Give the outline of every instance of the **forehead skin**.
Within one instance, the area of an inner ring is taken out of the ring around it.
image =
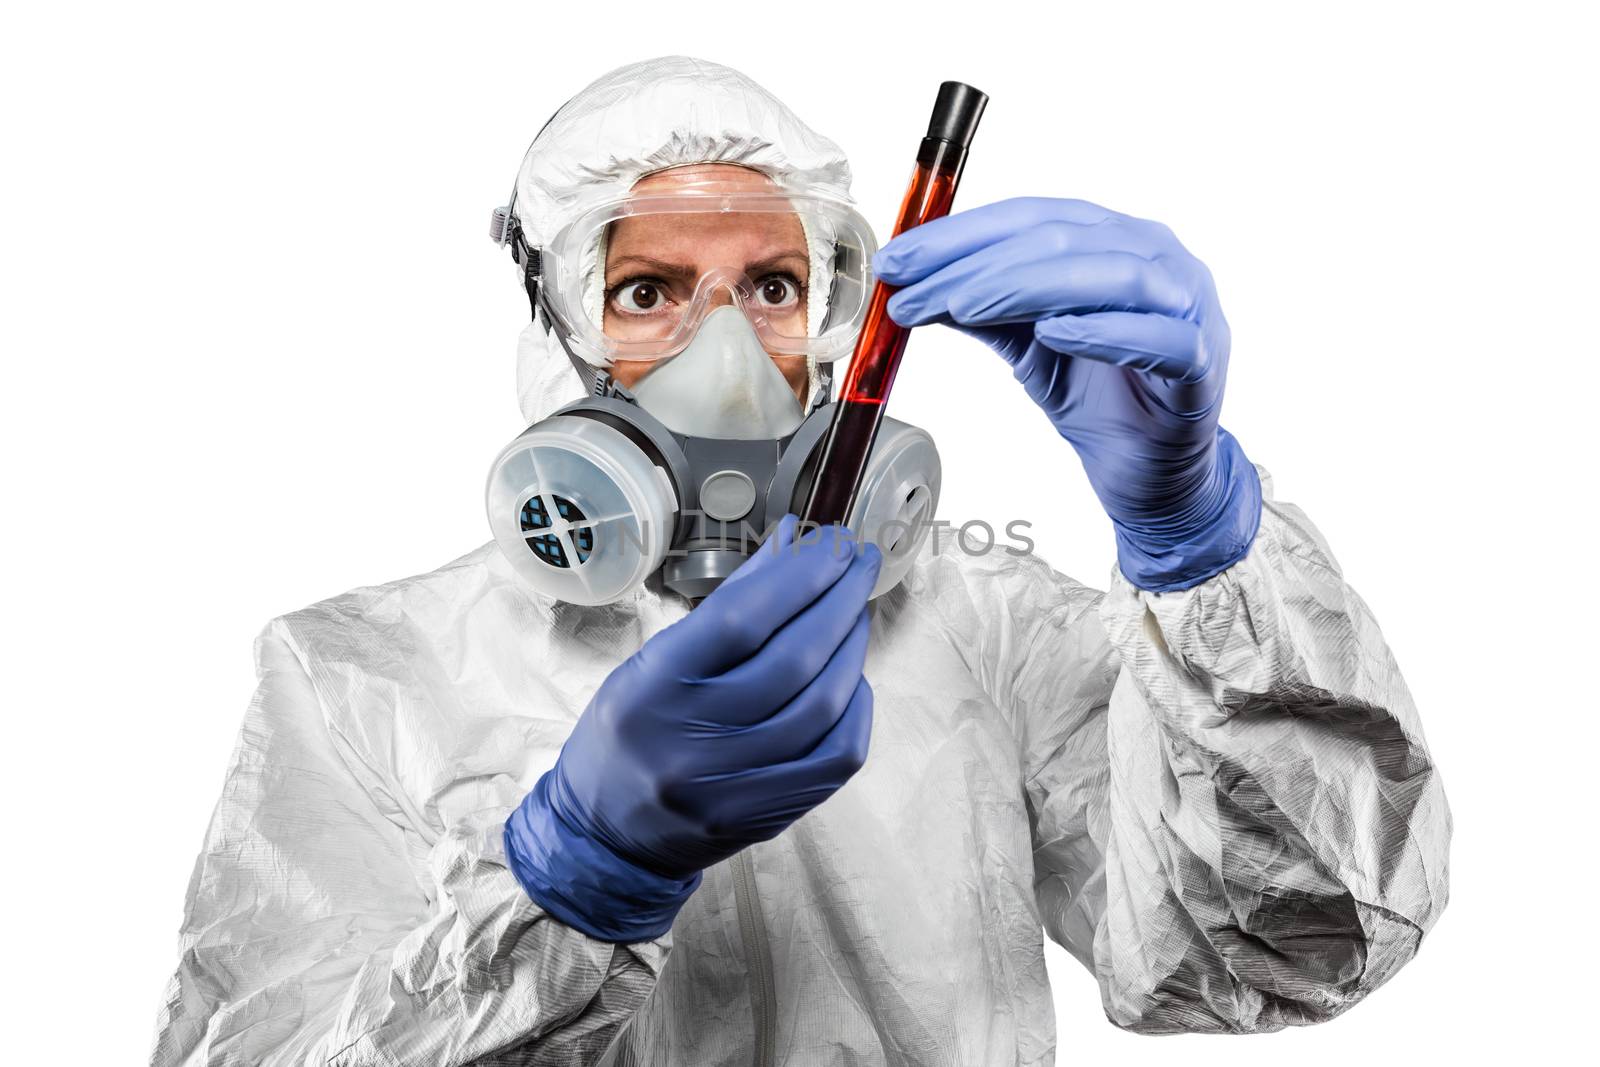
[[[809,268],[805,235],[797,214],[775,212],[741,213],[697,212],[623,217],[611,226],[607,241],[605,275],[608,286],[633,273],[650,272],[639,263],[627,262],[632,255],[679,265],[696,276],[719,267],[740,269],[784,255],[791,259],[781,265],[805,283]],[[763,192],[777,188],[773,182],[758,171],[732,164],[701,164],[665,170],[642,178],[633,186],[633,194],[669,193],[688,185],[711,180],[735,189]]]

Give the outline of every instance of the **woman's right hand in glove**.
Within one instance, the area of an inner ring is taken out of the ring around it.
[[[796,521],[789,515],[754,555],[686,617],[657,634],[606,679],[577,723],[558,759],[507,821],[504,836],[509,867],[534,901],[557,918],[599,940],[630,943],[663,935],[707,867],[756,842],[770,839],[833,793],[861,767],[868,751],[873,695],[862,674],[868,639],[867,603],[882,560],[875,546],[859,547],[847,532],[830,526],[796,538]]]

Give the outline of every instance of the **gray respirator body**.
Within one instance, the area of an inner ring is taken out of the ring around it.
[[[749,556],[780,517],[802,508],[834,405],[818,403],[795,431],[777,439],[706,438],[674,433],[615,385],[606,394],[583,398],[529,427],[503,450],[491,469],[487,493],[490,524],[499,547],[520,574],[541,592],[572,604],[606,604],[626,596],[659,570],[664,587],[695,602],[707,595]],[[884,559],[874,597],[901,582],[928,531],[940,491],[940,461],[931,437],[919,428],[886,417],[877,437],[849,526],[859,541],[877,545]]]
[[[539,591],[564,602],[589,605],[617,602],[657,574],[666,589],[698,602],[749,557],[784,514],[802,511],[830,420],[833,361],[851,352],[872,286],[870,263],[875,246],[869,225],[846,204],[793,189],[739,189],[707,181],[664,194],[634,195],[600,204],[564,227],[544,249],[525,241],[513,203],[495,212],[490,235],[513,252],[536,320],[557,340],[588,395],[530,426],[501,452],[490,471],[486,505],[495,541],[520,575]],[[706,270],[660,313],[637,320],[662,326],[652,334],[624,321],[617,337],[608,331],[600,287],[612,227],[646,216],[700,235],[732,232],[754,246],[788,248],[809,265],[803,302],[788,275],[721,264]],[[875,544],[884,555],[874,597],[902,581],[930,528],[940,492],[940,458],[928,433],[893,419],[884,419],[847,525],[858,542]],[[774,360],[773,352],[807,359],[806,404]],[[625,389],[611,373],[619,361],[649,359],[654,365]]]

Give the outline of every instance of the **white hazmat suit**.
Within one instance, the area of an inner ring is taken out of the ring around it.
[[[1035,558],[927,546],[903,586],[875,601],[866,673],[876,696],[870,759],[841,790],[778,837],[708,871],[666,938],[632,945],[603,944],[548,917],[520,888],[503,859],[502,823],[547,769],[602,679],[687,607],[652,584],[614,605],[581,608],[540,597],[519,581],[492,542],[424,576],[357,590],[271,621],[256,642],[259,683],[190,885],[177,968],[160,1015],[155,1064],[950,1064],[1051,1064],[1056,1040],[1041,938],[1047,932],[1096,974],[1111,1021],[1138,1031],[1263,1031],[1331,1018],[1357,1003],[1411,957],[1446,903],[1450,814],[1412,702],[1377,625],[1304,513],[1274,499],[1264,477],[1265,513],[1248,557],[1183,593],[1144,593],[1113,572],[1108,593],[1069,580]],[[626,190],[640,174],[678,163],[730,161],[845,191],[850,176],[843,155],[747,78],[715,65],[677,58],[623,67],[570,101],[534,143],[518,182],[518,211],[535,244],[595,197]],[[523,333],[519,387],[529,421],[582,393],[573,369],[541,326]]]

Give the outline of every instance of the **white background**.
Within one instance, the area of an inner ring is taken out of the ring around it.
[[[992,96],[957,206],[1022,194],[1081,197],[1166,222],[1215,272],[1236,343],[1225,422],[1319,525],[1382,622],[1417,697],[1456,815],[1452,904],[1414,963],[1350,1015],[1316,1028],[1251,1039],[1135,1038],[1105,1023],[1092,979],[1051,946],[1062,1063],[1343,1063],[1500,1052],[1549,1063],[1594,1014],[1595,567],[1593,414],[1596,402],[1595,36],[1571,7],[1228,7],[967,3],[915,33],[863,4],[482,6],[35,5],[0,31],[4,99],[3,184],[4,727],[6,1062],[134,1062],[145,1056],[191,869],[253,681],[249,642],[267,618],[352,587],[431,569],[487,540],[479,493],[488,461],[517,432],[512,353],[527,310],[512,265],[484,234],[532,134],[565,98],[614,65],[680,51],[742,68],[851,153],[862,210],[886,233],[938,80],[963,78]],[[986,349],[945,330],[917,334],[895,398],[896,415],[932,429],[946,460],[946,518],[1025,514],[1055,566],[1099,585],[1113,566],[1111,535],[1073,456]]]

